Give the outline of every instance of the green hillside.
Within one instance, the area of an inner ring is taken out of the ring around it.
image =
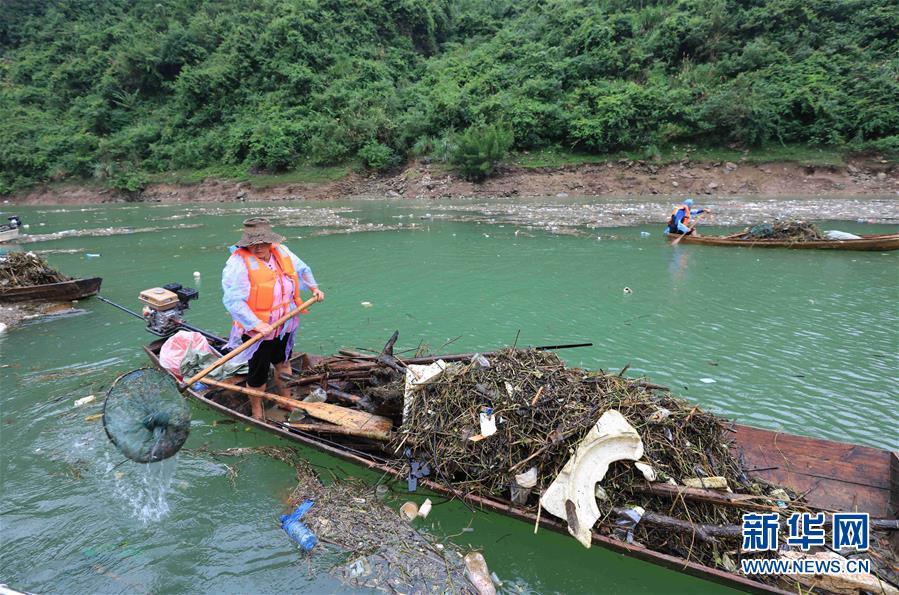
[[[500,0],[191,0],[5,0],[0,25],[0,193],[51,180],[90,177],[122,189],[140,189],[154,172],[210,169],[270,173],[312,166],[356,163],[376,169],[390,168],[417,154],[445,158],[461,143],[477,153],[478,131],[488,130],[495,151],[542,149],[601,154],[634,149],[652,155],[675,143],[689,143],[704,147],[792,145],[825,146],[842,150],[899,152],[899,13],[894,0],[522,0],[515,2]]]

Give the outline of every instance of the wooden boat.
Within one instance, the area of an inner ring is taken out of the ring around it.
[[[0,226],[0,243],[10,242],[18,238],[20,233],[18,227],[10,228],[7,226]]]
[[[754,248],[824,249],[835,250],[880,251],[899,250],[899,233],[894,234],[864,235],[860,239],[838,240],[828,240],[793,242],[785,240],[747,239],[740,239],[735,236],[740,234],[728,236],[699,236],[687,235],[680,240],[679,244],[694,244],[714,246],[736,246]],[[680,236],[672,234],[667,237],[672,242]]]
[[[56,283],[18,287],[0,287],[0,303],[7,302],[44,301],[68,301],[80,299],[94,295],[98,293],[102,282],[102,278],[75,279]]]
[[[19,237],[20,233],[21,220],[16,216],[7,217],[9,223],[0,225],[0,244],[13,241]]]
[[[868,512],[873,518],[894,519],[899,511],[899,453],[867,447],[805,437],[734,424],[732,428],[733,444],[742,455],[750,475],[774,482],[804,494],[808,504],[830,510],[846,510]],[[291,427],[286,423],[286,413],[276,408],[269,410],[265,421],[258,420],[231,407],[229,403],[247,401],[225,391],[213,389],[195,390],[189,387],[185,392],[191,398],[224,415],[295,442],[400,479],[405,479],[405,459],[397,459],[385,454],[379,442],[339,433],[312,432]],[[592,543],[642,560],[749,592],[787,594],[792,592],[739,575],[593,532]],[[459,493],[449,485],[422,478],[420,483],[427,489],[452,498],[458,498],[480,507],[532,523],[539,521],[535,513],[516,506],[509,500]],[[290,360],[294,371],[300,375],[323,361],[333,368],[352,365],[344,356],[322,357],[299,353]],[[566,526],[554,518],[544,515],[539,518],[540,525],[548,529],[567,534]],[[160,367],[159,351],[165,340],[159,339],[144,348],[155,367]],[[467,356],[441,356],[446,361],[463,359]],[[406,363],[429,363],[408,359]]]

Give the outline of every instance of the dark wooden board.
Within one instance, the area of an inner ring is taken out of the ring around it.
[[[890,452],[874,448],[805,437],[746,426],[735,425],[734,443],[740,448],[748,469],[760,469],[752,475],[806,494],[807,501],[814,506],[835,510],[868,512],[876,518],[894,518],[889,506],[890,492]]]

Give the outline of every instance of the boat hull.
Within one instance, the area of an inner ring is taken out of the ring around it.
[[[798,242],[779,240],[750,240],[716,236],[698,236],[688,235],[683,237],[678,244],[693,244],[715,246],[759,248],[819,249],[830,250],[881,251],[899,250],[899,234],[864,235],[860,239],[844,240],[829,240]],[[667,238],[672,241],[682,236],[674,235]]]
[[[14,228],[12,229],[8,229],[0,230],[0,243],[10,242],[18,238],[20,234],[19,228]]]
[[[80,299],[94,295],[98,293],[102,282],[102,278],[75,279],[57,283],[20,287],[0,288],[0,303],[6,303],[32,301],[68,301]]]
[[[891,498],[899,502],[899,461],[896,454],[877,449],[803,437],[735,424],[732,428],[734,444],[745,458],[751,469],[759,469],[750,475],[766,478],[764,473],[771,474],[777,466],[763,456],[767,447],[778,442],[785,457],[802,452],[824,452],[816,449],[838,449],[821,464],[827,465],[832,460],[842,459],[846,465],[836,467],[845,471],[852,465],[858,465],[866,456],[871,458],[868,464],[859,466],[864,472],[876,475],[874,480],[865,479],[858,470],[846,480],[831,476],[827,490],[817,495],[817,501],[824,502],[829,495],[843,488],[858,493],[859,497],[852,499],[859,507],[851,510],[881,512],[890,507]],[[391,476],[398,480],[404,480],[405,460],[391,460],[374,453],[346,447],[337,442],[306,432],[286,428],[272,422],[259,420],[240,413],[209,398],[202,393],[189,388],[185,392],[189,397],[229,417],[292,441]],[[593,532],[591,542],[602,547],[674,570],[748,592],[787,595],[792,592],[736,574],[710,567]],[[510,501],[458,492],[448,485],[423,478],[418,482],[427,489],[450,498],[456,498],[485,509],[536,524],[538,520],[536,513],[518,507]],[[778,476],[786,487],[806,485],[806,476],[812,477],[821,470],[816,466],[788,465]],[[538,522],[541,527],[564,534],[568,532],[565,524],[541,514]],[[159,340],[144,348],[152,363],[161,369],[158,353],[164,340]],[[321,361],[320,356],[296,355],[293,361]],[[890,482],[891,465],[896,465],[892,486]],[[896,518],[895,512],[891,515],[876,515],[882,518]],[[872,498],[866,488],[877,488]],[[884,476],[888,488],[882,489]]]

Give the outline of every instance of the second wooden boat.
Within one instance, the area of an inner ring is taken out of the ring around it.
[[[679,244],[694,244],[716,246],[759,248],[819,249],[832,250],[881,251],[899,250],[899,233],[893,234],[863,235],[859,239],[837,240],[795,241],[762,239],[742,239],[732,236],[725,236],[687,235],[680,240]],[[672,242],[681,236],[669,233],[668,240]]]
[[[29,301],[71,301],[95,295],[99,292],[103,278],[97,278],[74,279],[56,283],[18,287],[0,287],[0,303],[24,302]]]

